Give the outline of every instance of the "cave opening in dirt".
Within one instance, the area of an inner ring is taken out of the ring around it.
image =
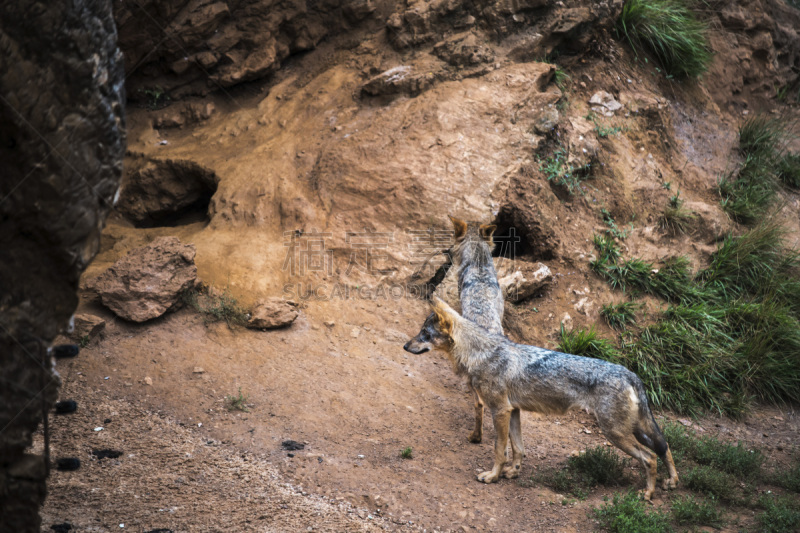
[[[219,180],[213,171],[192,161],[180,160],[169,160],[139,159],[132,163],[125,177],[116,209],[137,228],[164,227],[173,227],[209,221],[209,208]]]
[[[534,250],[530,243],[529,236],[525,230],[525,227],[516,222],[513,209],[508,206],[504,206],[499,212],[493,223],[497,226],[493,238],[495,245],[492,252],[492,257],[502,257],[513,260],[523,258],[531,258],[534,254]]]

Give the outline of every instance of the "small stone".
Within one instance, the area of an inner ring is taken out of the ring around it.
[[[569,313],[565,312],[561,319],[561,322],[566,332],[567,331],[571,331],[573,328],[573,320]]]
[[[354,339],[359,337],[360,333],[360,332],[359,328],[355,327],[351,330],[350,335],[350,337]]]
[[[324,324],[326,327],[331,328],[335,326],[335,322],[331,320],[327,321],[325,321]]]
[[[201,374],[205,372],[205,370],[201,367],[197,366],[193,368],[193,373],[197,374]]]
[[[248,320],[247,327],[253,329],[272,329],[284,327],[291,325],[299,315],[299,311],[295,302],[277,297],[274,297],[257,301],[252,310],[250,319]]]
[[[144,383],[149,386],[153,384],[153,381],[151,377],[147,376],[144,379]]]

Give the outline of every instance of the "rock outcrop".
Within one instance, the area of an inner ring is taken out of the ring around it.
[[[196,251],[193,244],[183,245],[177,237],[159,237],[148,245],[134,250],[122,258],[92,282],[92,286],[100,296],[102,303],[123,319],[138,322],[143,322],[160,316],[181,302],[181,294],[194,287],[197,281],[197,269],[194,263]]]
[[[124,90],[122,56],[118,49],[110,0],[88,0],[81,2],[52,3],[0,2],[0,166],[4,175],[0,181],[0,372],[3,378],[0,398],[0,531],[40,532],[39,508],[45,496],[46,458],[24,453],[45,412],[54,405],[60,380],[46,354],[49,344],[68,323],[78,303],[76,292],[79,277],[98,250],[101,230],[118,188],[125,142]]]

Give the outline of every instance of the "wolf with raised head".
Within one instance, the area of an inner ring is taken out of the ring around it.
[[[504,296],[498,283],[492,255],[493,237],[496,226],[472,222],[468,222],[450,216],[454,229],[454,244],[450,250],[450,259],[457,281],[462,315],[491,332],[503,334],[502,320],[504,309]],[[468,378],[467,382],[474,399],[475,417],[475,426],[468,438],[470,442],[479,443],[482,439],[484,404]],[[466,374],[465,369],[454,363],[454,370],[461,375]]]
[[[523,455],[520,426],[511,424],[512,412],[521,409],[546,414],[561,414],[572,408],[586,409],[593,412],[605,437],[617,447],[641,462],[646,472],[647,480],[643,496],[649,500],[655,491],[657,455],[668,467],[669,478],[664,481],[664,490],[677,486],[678,477],[669,447],[650,410],[643,383],[637,375],[622,366],[597,359],[566,354],[533,346],[517,344],[499,334],[490,332],[461,316],[437,297],[432,303],[433,311],[424,323],[420,332],[403,347],[411,353],[420,354],[432,349],[444,351],[457,367],[464,369],[477,392],[491,412],[496,434],[494,450],[495,460],[492,470],[481,473],[477,479],[488,484],[502,477],[517,477]],[[510,437],[513,458],[507,463],[506,447]]]

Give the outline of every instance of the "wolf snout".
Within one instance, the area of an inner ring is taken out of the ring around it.
[[[414,339],[407,342],[403,347],[404,350],[410,353],[415,354],[420,354],[428,351],[429,349],[428,347],[424,347],[420,348],[420,347],[414,344]]]

